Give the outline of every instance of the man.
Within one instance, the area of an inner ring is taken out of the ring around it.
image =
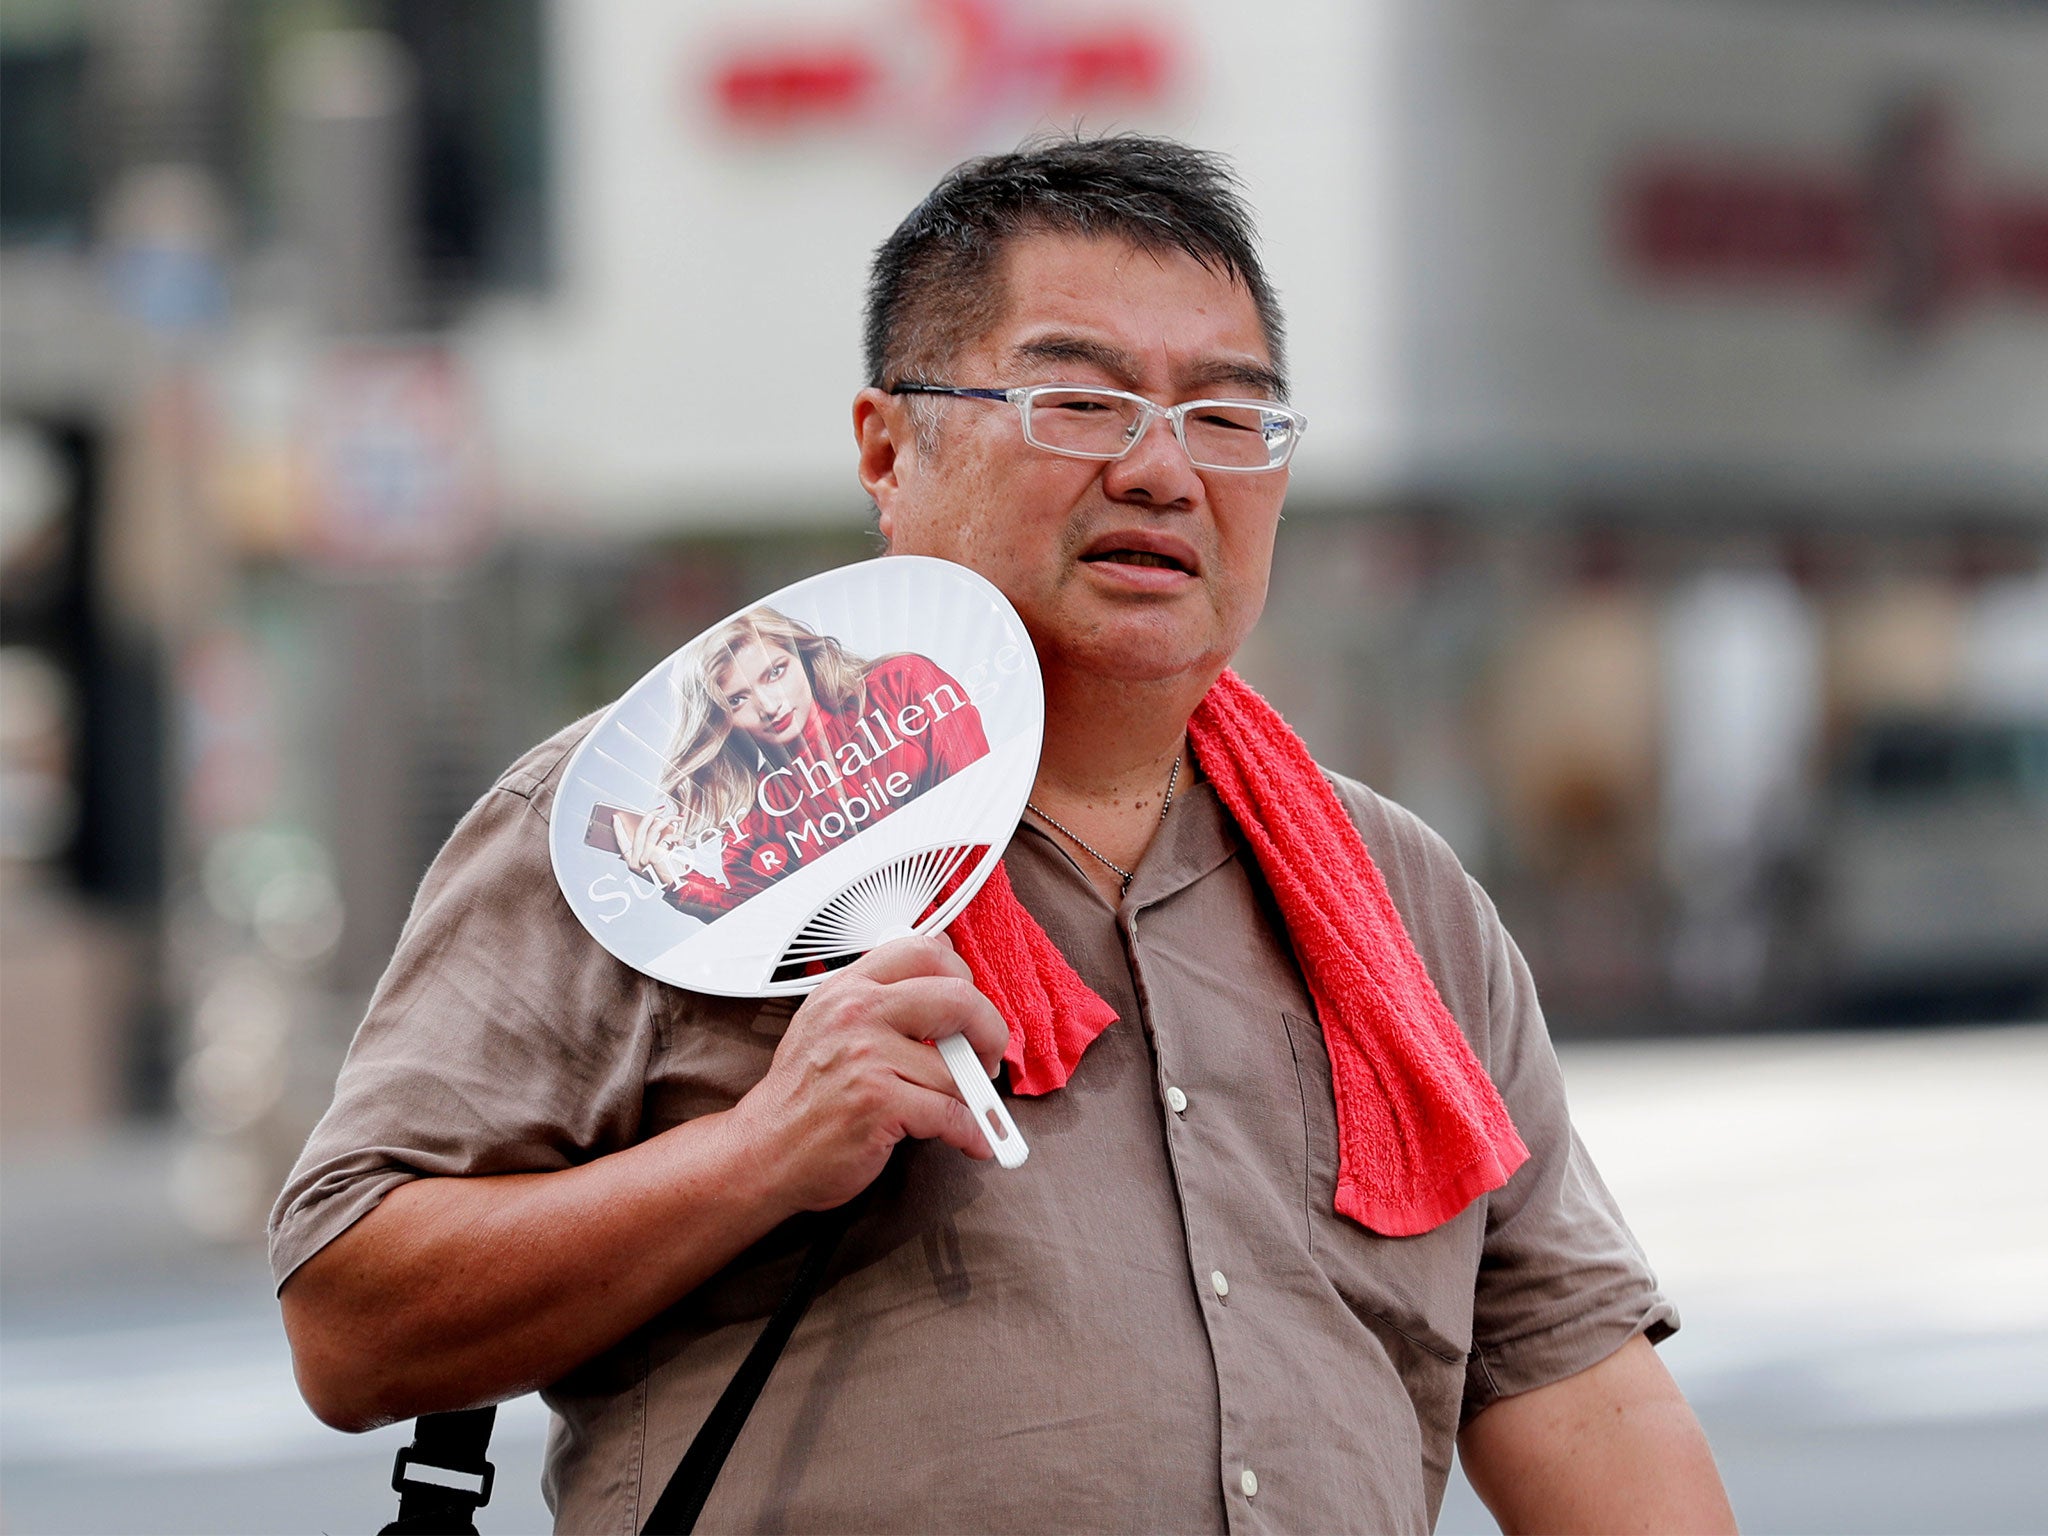
[[[1186,746],[1189,719],[1260,614],[1297,420],[1286,406],[1279,319],[1242,210],[1217,162],[1163,140],[1059,142],[957,169],[881,250],[869,301],[869,382],[853,406],[860,472],[892,551],[947,556],[995,580],[1025,618],[1045,672],[1048,729],[1031,807],[1004,860],[1016,897],[1119,1020],[1091,1043],[1064,1088],[1010,1104],[1034,1156],[1020,1173],[996,1173],[929,1040],[961,1031],[993,1070],[1009,1031],[945,940],[901,940],[826,981],[797,1009],[686,995],[631,973],[584,936],[548,877],[544,816],[578,726],[528,755],[466,819],[430,875],[336,1091],[274,1218],[273,1255],[302,1389],[323,1419],[349,1429],[543,1388],[558,1416],[547,1486],[562,1529],[635,1529],[788,1281],[804,1223],[888,1173],[760,1400],[703,1515],[706,1529],[1423,1530],[1435,1520],[1456,1438],[1470,1476],[1506,1529],[1727,1529],[1732,1522],[1700,1430],[1648,1344],[1676,1323],[1572,1132],[1525,966],[1442,842],[1362,787],[1335,781],[1423,964],[1530,1151],[1515,1176],[1425,1233],[1382,1237],[1331,1208],[1341,1158],[1329,1053],[1288,932],[1237,827]],[[1169,408],[1213,399],[1262,402],[1260,463],[1240,462],[1239,416]],[[1077,422],[1121,409],[1129,440],[1080,458]]]

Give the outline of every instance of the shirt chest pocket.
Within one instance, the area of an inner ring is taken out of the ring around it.
[[[1443,1362],[1462,1364],[1471,1349],[1474,1293],[1482,1245],[1486,1203],[1479,1200],[1447,1224],[1415,1237],[1387,1237],[1369,1231],[1334,1210],[1338,1160],[1338,1138],[1329,1057],[1319,1022],[1290,1012],[1282,1014],[1301,1094],[1306,1156],[1304,1214],[1312,1260],[1357,1315]]]
[[[648,1139],[689,1119],[729,1109],[765,1075],[800,998],[726,999],[662,989],[668,1010],[658,1018],[657,1048],[646,1066],[639,1139]]]

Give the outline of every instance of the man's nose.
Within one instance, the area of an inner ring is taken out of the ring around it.
[[[1104,489],[1113,497],[1136,500],[1155,505],[1192,505],[1203,497],[1205,486],[1176,435],[1170,417],[1155,415],[1134,447],[1121,459],[1109,463],[1104,474]]]

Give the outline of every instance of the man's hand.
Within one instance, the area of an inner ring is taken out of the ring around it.
[[[1501,1399],[1480,1412],[1459,1434],[1459,1453],[1467,1478],[1505,1532],[1734,1533],[1735,1521],[1705,1436],[1684,1397],[1647,1340],[1638,1335],[1607,1359],[1583,1372],[1534,1391]]]
[[[1008,1029],[1000,1014],[975,986],[969,968],[942,935],[893,940],[819,984],[794,1016],[768,1072],[731,1113],[743,1133],[759,1140],[771,1177],[784,1186],[796,1209],[825,1210],[848,1201],[879,1174],[895,1144],[906,1137],[940,1140],[977,1159],[993,1155],[937,1051],[928,1042],[953,1033],[965,1033],[986,1070],[993,1072],[1008,1042]]]
[[[793,1017],[767,1074],[732,1110],[697,1117],[633,1147],[561,1171],[473,1178],[422,1178],[406,1183],[292,1274],[280,1297],[302,1392],[318,1416],[339,1428],[362,1429],[417,1414],[496,1401],[557,1379],[678,1302],[771,1228],[799,1211],[840,1205],[876,1178],[894,1145],[907,1136],[940,1139],[976,1157],[990,1154],[937,1051],[924,1041],[964,1032],[991,1069],[1007,1043],[1007,1028],[944,938],[914,938],[888,944],[820,984]]]

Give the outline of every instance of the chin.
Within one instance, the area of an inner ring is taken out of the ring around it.
[[[1205,673],[1213,676],[1228,665],[1233,649],[1210,643],[1179,640],[1163,636],[1132,636],[1107,633],[1064,651],[1073,666],[1094,676],[1134,683],[1158,682]]]
[[[1042,661],[1069,669],[1077,674],[1128,683],[1155,683],[1205,673],[1212,678],[1227,666],[1258,614],[1219,613],[1209,601],[1183,599],[1172,602],[1076,602],[1064,593],[1063,598],[1023,614]]]

